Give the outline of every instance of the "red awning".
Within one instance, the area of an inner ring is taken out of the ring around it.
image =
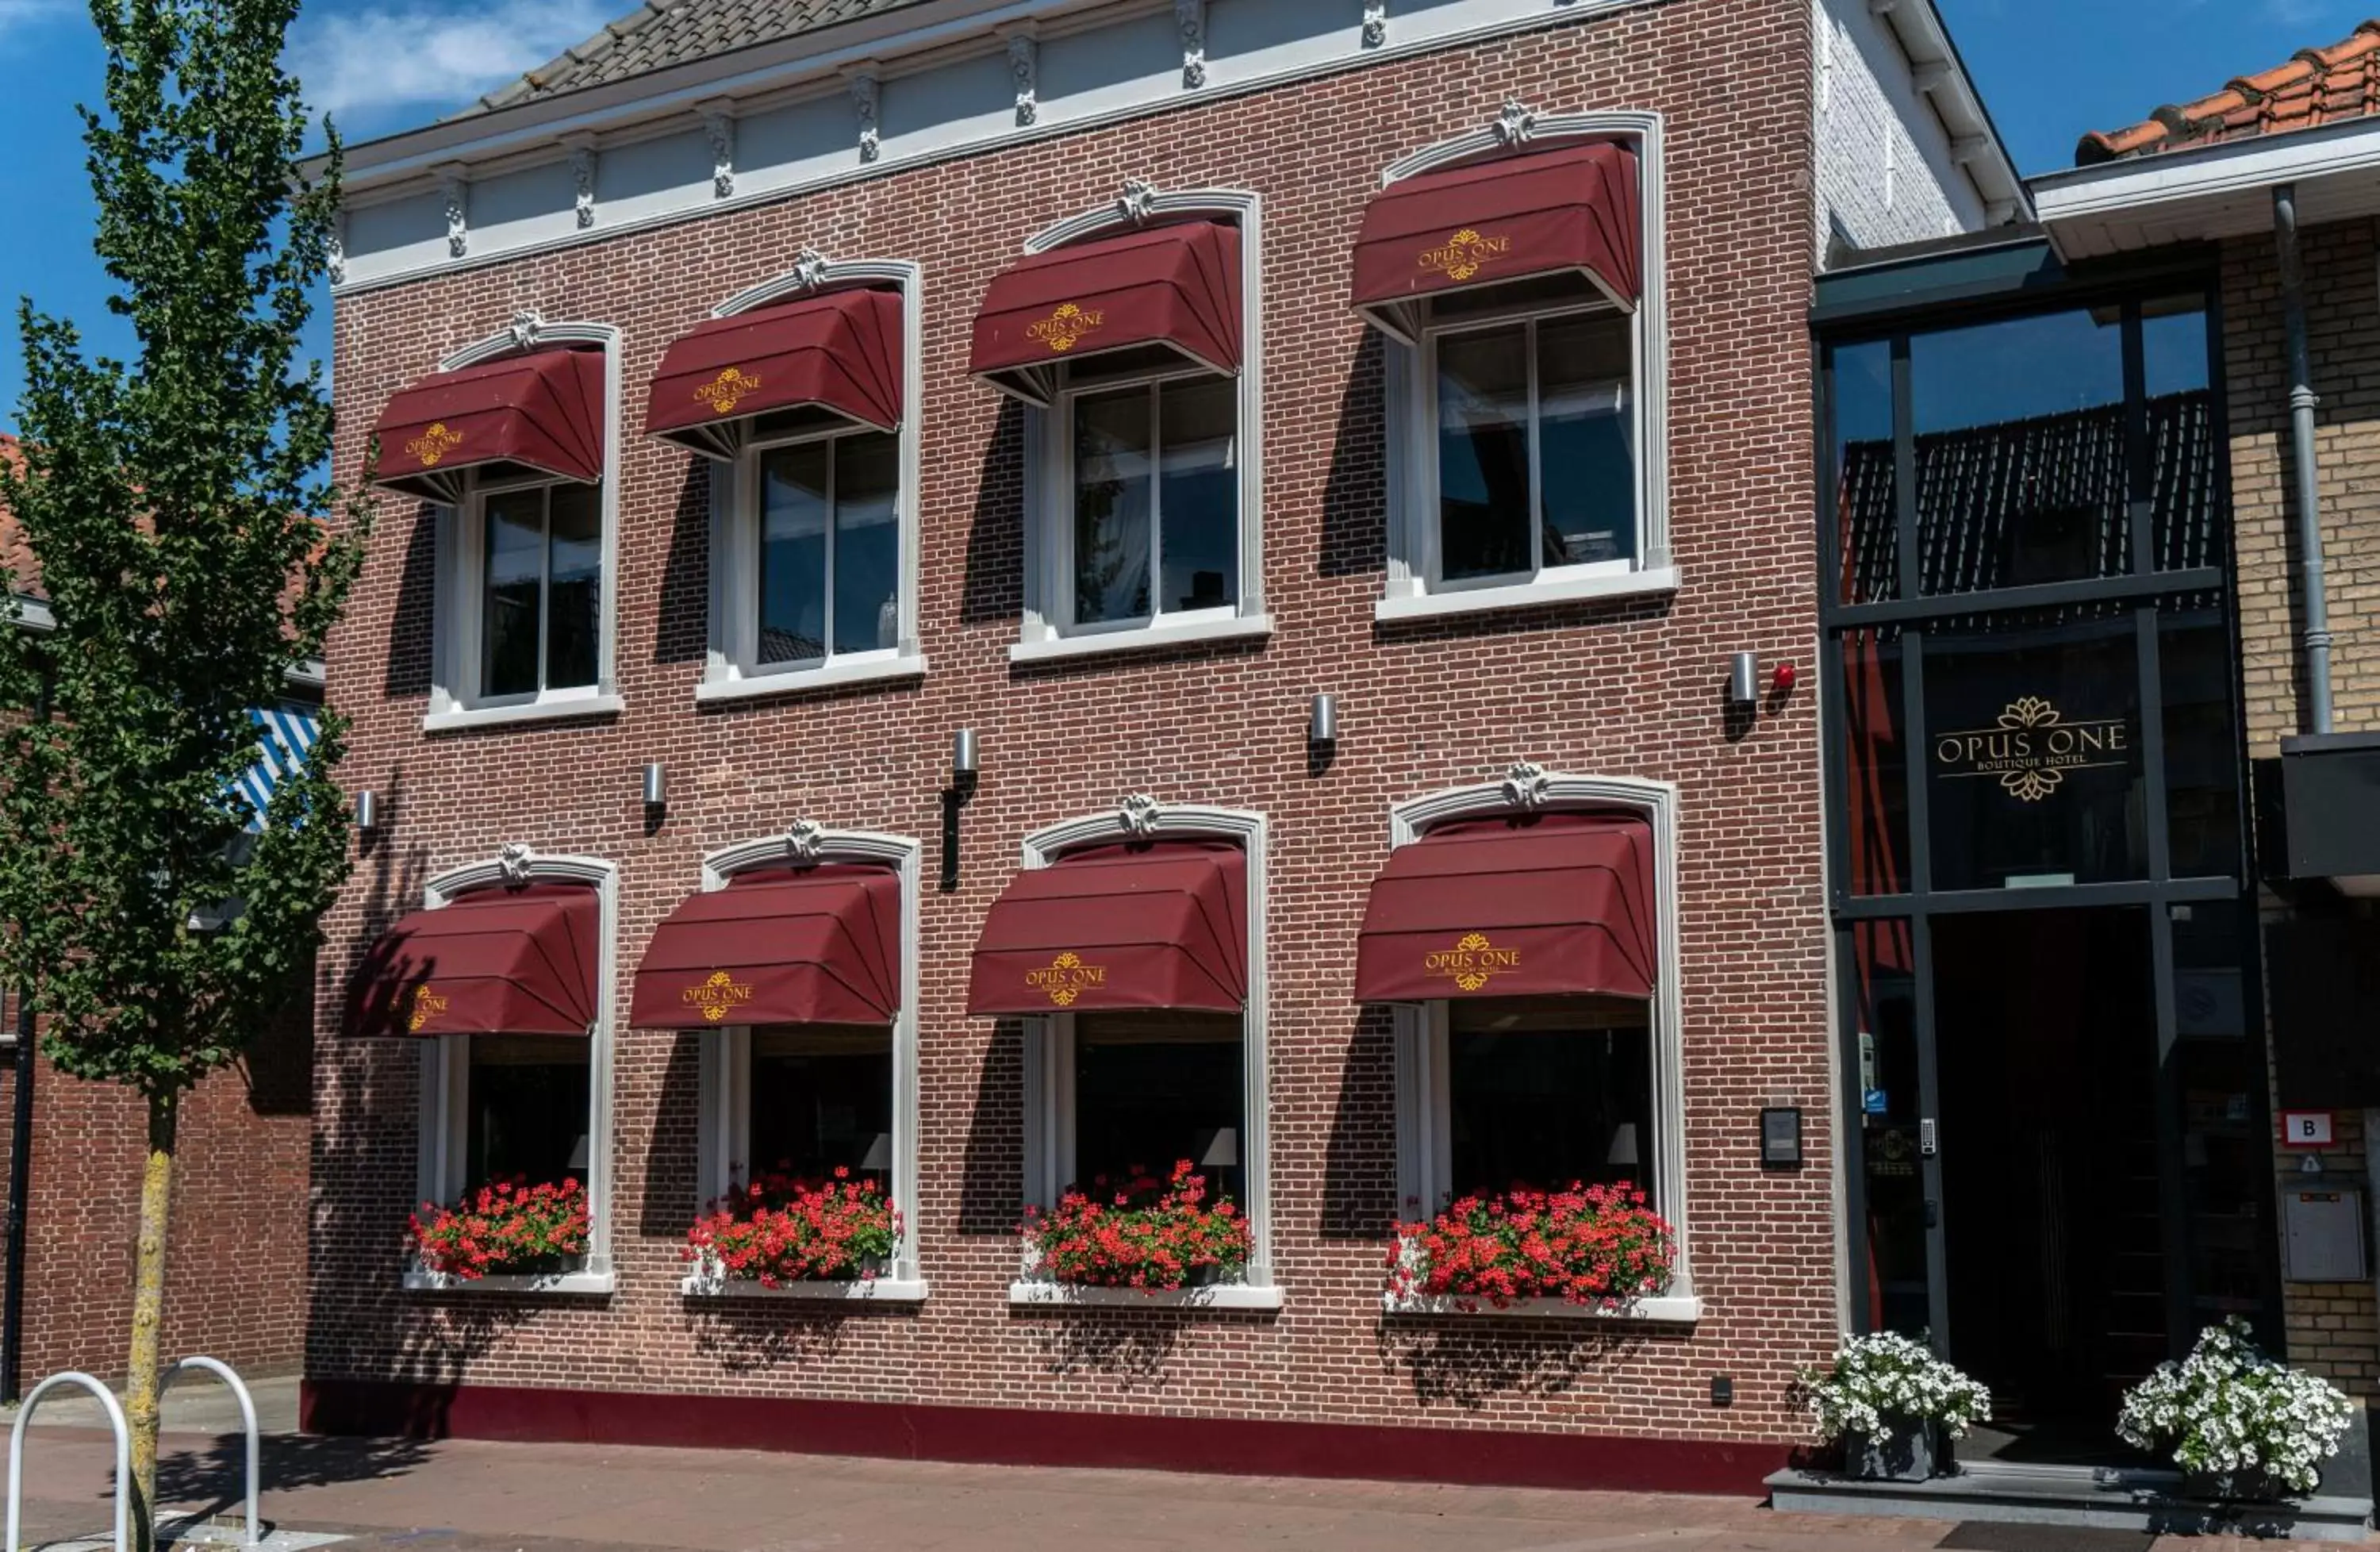
[[[393,397],[374,428],[379,445],[378,483],[384,488],[448,505],[460,502],[466,471],[477,468],[484,479],[534,475],[586,482],[600,480],[603,470],[604,363],[599,351],[554,349],[508,357],[424,378]]]
[[[803,411],[881,430],[896,430],[903,412],[903,315],[900,297],[883,290],[853,289],[832,292],[704,322],[668,347],[651,382],[646,426],[649,434],[673,441],[708,456],[729,460],[739,454],[758,418],[766,416],[795,423]]]
[[[1026,1014],[1122,1009],[1178,1009],[1238,1012],[1247,996],[1245,860],[1240,849],[1228,843],[1180,841],[1096,846],[1017,875],[992,907],[974,954],[968,1004],[972,1014]]]
[[[1356,999],[1363,1001],[1418,1001],[1476,996],[1601,994],[1644,998],[1652,995],[1658,964],[1653,838],[1642,818],[1609,813],[1553,813],[1524,820],[1484,819],[1447,823],[1395,851],[1372,885],[1357,948]]]
[[[1606,141],[1574,141],[1566,145],[1472,162],[1402,179],[1373,196],[1365,212],[1354,254],[1353,301],[1371,321],[1402,339],[1414,335],[1414,304],[1434,295],[1567,272],[1581,273],[1592,285],[1620,306],[1633,307],[1641,293],[1642,218],[1636,154],[1631,147]]]
[[[900,900],[897,876],[888,868],[830,864],[804,870],[774,869],[739,875],[725,889],[693,893],[658,927],[636,974],[630,1022],[642,1028],[695,1028],[777,1024],[883,1024],[900,1010]]]
[[[358,1034],[431,1037],[475,1034],[587,1036],[597,1014],[599,936],[597,895],[589,887],[540,883],[518,890],[490,889],[463,895],[443,907],[417,912],[399,920],[375,945],[351,991],[348,1027]]]
[[[1219,221],[1188,221],[1084,242],[1026,258],[993,278],[974,325],[969,371],[996,388],[1037,406],[1050,402],[1058,366],[1130,350],[1155,350],[1216,372],[1236,372],[1241,362],[1241,240],[1236,226]]]

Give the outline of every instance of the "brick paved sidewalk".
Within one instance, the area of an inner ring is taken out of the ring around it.
[[[819,1552],[874,1546],[973,1552],[1046,1552],[1077,1546],[1110,1552],[1213,1552],[1228,1548],[1281,1548],[1309,1552],[1622,1552],[1656,1547],[1706,1552],[1890,1552],[1940,1546],[1954,1528],[1945,1522],[1780,1516],[1747,1499],[956,1465],[759,1453],[587,1446],[349,1440],[281,1437],[266,1440],[265,1519],[288,1529],[348,1532],[352,1552]],[[104,1433],[66,1426],[38,1430],[28,1463],[28,1547],[103,1528],[111,1449]],[[238,1441],[175,1435],[161,1462],[161,1496],[173,1505],[237,1509]],[[2248,1543],[2168,1540],[2165,1546],[2206,1552]],[[2105,1544],[2148,1550],[2145,1536]]]

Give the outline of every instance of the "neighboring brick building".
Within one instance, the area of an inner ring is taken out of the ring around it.
[[[164,1350],[169,1357],[214,1355],[249,1376],[293,1373],[302,1358],[305,1307],[300,1277],[255,1275],[257,1267],[303,1267],[311,1103],[310,1033],[296,1010],[262,1035],[239,1064],[201,1083],[183,1109],[171,1225]],[[21,1393],[47,1375],[67,1368],[120,1376],[129,1343],[134,1249],[146,1130],[145,1107],[128,1090],[66,1078],[37,1054],[28,1063],[17,1049],[18,1009],[13,990],[0,997],[0,1161],[13,1158],[18,1085],[30,1065],[33,1123],[25,1182],[21,1346],[16,1373],[0,1377]],[[0,510],[0,571],[14,597],[42,619],[37,563],[7,513]],[[310,721],[316,684],[293,684],[287,715]],[[13,456],[15,439],[0,434],[0,456]],[[0,1191],[5,1191],[8,1165],[0,1162]]]
[[[356,719],[345,776],[383,816],[332,920],[321,988],[308,1399],[311,1425],[1578,1483],[1752,1484],[1807,1437],[1787,1387],[1845,1325],[1817,705],[1786,676],[1819,642],[1810,559],[1811,256],[1972,228],[2023,200],[1929,6],[1497,0],[1336,11],[1246,0],[1106,7],[865,5],[753,23],[701,0],[638,15],[470,115],[351,152],[335,311],[342,476],[357,475],[376,422],[382,478],[402,479],[331,656],[331,700]],[[1553,1173],[1643,1181],[1683,1237],[1676,1283],[1626,1313],[1383,1311],[1389,1224],[1439,1192]],[[1019,1209],[1139,1148],[1198,1159],[1250,1207],[1257,1246],[1244,1277],[1184,1295],[1070,1298],[1019,1266]],[[834,1301],[686,1290],[685,1233],[705,1198],[768,1151],[883,1173],[910,1225],[884,1279]],[[596,1216],[583,1267],[464,1287],[406,1262],[407,1211],[507,1170],[584,1181]],[[841,924],[844,945],[662,985],[720,956],[770,888]],[[1561,882],[1371,888],[1402,842],[1474,881],[1508,818]],[[1819,23],[1873,85],[1836,119],[1818,108]],[[727,1022],[771,990],[862,1010]],[[1472,946],[1436,915],[1458,893],[1500,923]],[[1798,1115],[1800,1162],[1763,1158],[1766,1111]],[[1161,864],[1103,908],[1085,879]],[[1045,895],[1096,949],[1053,953]],[[1840,200],[1883,157],[1896,191]],[[1736,653],[1759,659],[1749,700],[1728,695]],[[1160,931],[1131,913],[1180,893]]]

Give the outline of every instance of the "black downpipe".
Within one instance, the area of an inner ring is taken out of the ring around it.
[[[36,1062],[35,1016],[28,981],[18,987],[16,1010],[11,1132],[5,1229],[5,1249],[0,1251],[0,1278],[5,1278],[5,1289],[0,1291],[0,1404],[12,1404],[23,1399],[22,1369],[24,1306],[23,1289],[30,1197],[34,1085]],[[36,715],[40,721],[50,720],[48,686],[45,675]]]

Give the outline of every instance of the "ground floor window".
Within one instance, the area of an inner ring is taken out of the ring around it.
[[[1144,1176],[1162,1180],[1174,1163],[1186,1158],[1208,1182],[1210,1194],[1227,1194],[1242,1205],[1248,1201],[1242,1142],[1245,1133],[1245,1038],[1241,1015],[1165,1011],[1087,1013],[1073,1019],[1074,1158],[1062,1174],[1089,1194]]]
[[[747,1179],[771,1173],[808,1180],[827,1178],[840,1168],[856,1178],[873,1178],[890,1191],[892,1157],[893,1073],[892,1033],[890,1026],[804,1025],[763,1027],[751,1031],[745,1108],[746,1152],[735,1161]]]
[[[1654,1194],[1649,1162],[1657,1156],[1652,1048],[1647,1004],[1633,999],[1531,998],[1445,1003],[1443,1074],[1448,1191],[1452,1196],[1499,1194],[1518,1187],[1555,1191],[1575,1183],[1635,1184]]]
[[[480,1034],[461,1038],[467,1049],[463,1096],[466,1124],[463,1186],[468,1190],[491,1182],[516,1181],[535,1184],[588,1180],[589,1151],[591,1051],[586,1039]]]

